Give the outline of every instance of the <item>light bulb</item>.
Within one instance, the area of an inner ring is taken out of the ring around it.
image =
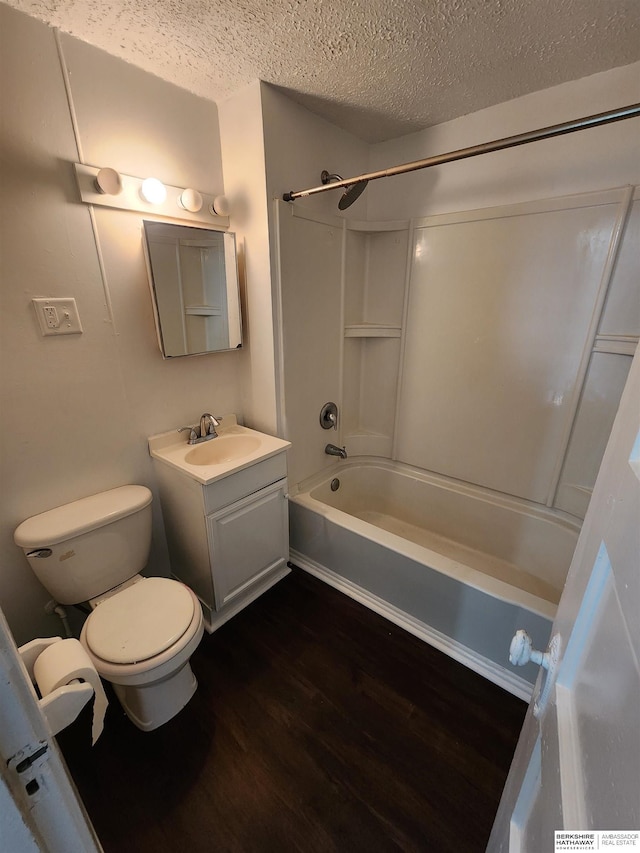
[[[228,216],[230,212],[230,206],[227,198],[223,194],[215,197],[213,202],[210,206],[210,211],[213,215]]]
[[[167,192],[163,183],[155,178],[151,177],[144,180],[141,185],[140,194],[144,200],[151,204],[161,204],[166,200]]]
[[[179,206],[188,211],[194,213],[200,211],[203,205],[203,199],[201,194],[197,190],[190,188],[186,188],[181,194],[178,199]]]
[[[106,167],[99,170],[94,180],[94,186],[99,193],[103,194],[118,195],[122,190],[122,182],[119,173],[113,168]]]

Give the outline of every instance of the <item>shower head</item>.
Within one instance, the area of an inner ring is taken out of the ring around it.
[[[344,210],[351,206],[359,197],[367,186],[368,180],[362,180],[345,188],[344,192],[341,197],[337,207],[341,210]],[[338,173],[331,174],[326,170],[321,171],[321,181],[323,185],[334,182],[338,182],[344,180]]]
[[[356,201],[365,189],[368,183],[368,180],[362,180],[346,188],[338,204],[338,208],[341,210],[345,210]]]

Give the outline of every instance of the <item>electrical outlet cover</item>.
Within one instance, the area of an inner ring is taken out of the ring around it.
[[[74,334],[79,334],[83,332],[77,308],[75,298],[33,298],[32,300],[41,332],[43,336],[54,335],[54,336]],[[54,308],[57,315],[57,325],[52,325],[51,320],[51,308]]]

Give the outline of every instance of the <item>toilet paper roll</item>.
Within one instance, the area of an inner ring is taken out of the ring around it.
[[[87,653],[79,641],[75,639],[64,639],[48,647],[39,655],[34,664],[33,673],[42,697],[46,697],[59,688],[78,680],[86,681],[92,688],[95,696],[93,711],[92,734],[92,745],[103,731],[104,718],[108,702],[100,678]]]

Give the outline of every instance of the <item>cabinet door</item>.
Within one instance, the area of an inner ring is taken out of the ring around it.
[[[251,588],[253,584],[283,565],[288,558],[288,518],[285,480],[274,484],[207,517],[216,610],[218,611]]]

